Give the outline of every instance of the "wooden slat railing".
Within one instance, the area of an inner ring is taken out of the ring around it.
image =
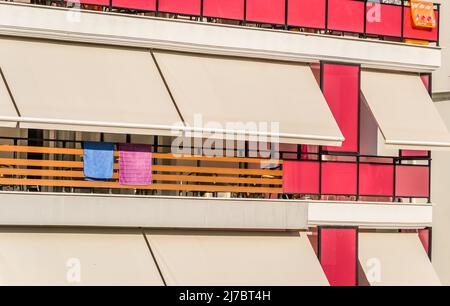
[[[275,194],[282,193],[282,169],[252,169],[232,167],[237,163],[249,165],[254,164],[268,163],[280,166],[283,162],[280,160],[274,161],[266,159],[254,158],[192,156],[179,156],[169,153],[154,153],[153,158],[156,162],[153,166],[153,184],[142,186],[121,185],[118,181],[118,152],[115,150],[116,161],[114,165],[114,175],[111,181],[102,182],[85,180],[82,157],[83,149],[19,146],[9,145],[0,145],[0,152],[9,153],[37,153],[44,154],[42,160],[19,158],[0,158],[0,185],[13,186],[37,186],[60,187],[91,188],[126,189],[219,192],[252,193],[270,193]],[[186,161],[215,162],[214,167],[202,166],[164,165],[159,163],[163,160],[169,161],[182,160]],[[75,161],[49,159],[50,155],[60,155]],[[217,167],[217,162],[225,164]]]

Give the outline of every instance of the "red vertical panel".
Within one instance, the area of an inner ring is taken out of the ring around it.
[[[159,5],[158,10],[161,12],[190,15],[196,16],[200,15],[201,9],[201,0],[159,0]]]
[[[113,7],[127,8],[132,9],[148,11],[156,11],[156,0],[112,0],[112,3]]]
[[[245,0],[204,0],[203,5],[203,15],[207,17],[214,17],[219,18],[240,20],[244,20],[244,10]]]
[[[365,12],[364,1],[344,0],[328,0],[328,29],[333,30],[348,32],[355,32],[362,33],[364,30],[364,16]]]
[[[370,34],[401,37],[402,17],[402,6],[373,3],[368,2],[366,7],[367,21],[366,32]]]
[[[394,165],[364,164],[360,164],[359,185],[361,195],[386,196],[393,196],[394,190]]]
[[[418,233],[419,237],[419,238],[427,253],[428,254],[430,254],[430,229],[428,228],[424,228],[426,229],[419,229]]]
[[[109,0],[80,0],[79,3],[82,4],[88,4],[104,6],[109,6],[110,2]]]
[[[357,167],[356,163],[328,162],[322,162],[322,175],[321,179],[322,183],[322,193],[325,194],[348,195],[355,195],[357,192]]]
[[[288,5],[288,25],[295,26],[311,28],[323,29],[325,28],[326,10],[326,0],[289,0]]]
[[[428,29],[416,28],[413,26],[413,22],[411,14],[411,7],[405,7],[404,20],[404,38],[432,41],[438,41],[438,35],[439,31],[438,30],[439,24],[433,29]],[[436,20],[439,20],[439,14],[437,10],[435,10]]]
[[[279,24],[285,24],[285,0],[247,0],[247,4],[246,17],[248,21],[258,22],[262,23]]]
[[[283,166],[283,192],[288,193],[296,193],[315,194],[319,194],[319,175],[320,167],[319,162],[309,161],[284,161]]]
[[[401,197],[429,197],[429,168],[425,166],[416,166],[400,165],[396,167],[396,196]]]
[[[320,242],[320,250],[319,255],[321,264],[325,274],[331,286],[357,286],[357,241],[358,237],[356,228],[319,228]]]
[[[359,106],[359,88],[360,66],[332,64],[323,64],[323,79],[322,87],[323,93],[342,133],[345,139],[341,147],[325,147],[325,150],[345,152],[358,152],[358,128]]]

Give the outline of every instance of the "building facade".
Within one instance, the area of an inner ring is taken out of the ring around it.
[[[154,285],[330,285],[334,286],[421,285],[445,285],[448,276],[446,227],[446,191],[450,109],[443,99],[450,89],[446,59],[449,29],[447,4],[419,2],[429,7],[418,10],[416,1],[290,0],[83,0],[79,2],[38,1],[34,3],[0,2],[0,281],[4,284],[57,284],[64,285],[131,284]],[[425,16],[426,25],[414,25],[415,13]]]

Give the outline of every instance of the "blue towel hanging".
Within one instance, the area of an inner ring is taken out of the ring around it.
[[[114,157],[114,143],[96,142],[84,142],[84,174],[86,178],[94,180],[108,180],[113,177]]]

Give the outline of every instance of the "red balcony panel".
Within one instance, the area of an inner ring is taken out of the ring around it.
[[[245,0],[204,0],[203,7],[203,15],[207,17],[212,17],[219,18],[240,20],[244,20],[244,12]]]
[[[348,195],[355,195],[357,192],[357,167],[356,163],[330,162],[322,162],[322,193],[325,194]]]
[[[311,28],[324,29],[326,21],[326,0],[288,0],[288,25],[295,26]]]
[[[309,161],[284,161],[283,166],[283,192],[288,193],[319,194],[319,179],[320,167],[319,162]]]
[[[158,10],[161,12],[180,14],[186,15],[197,16],[201,15],[201,0],[159,0],[159,6]]]
[[[404,20],[404,38],[410,39],[414,39],[430,41],[437,41],[439,32],[438,30],[439,24],[433,29],[428,29],[416,28],[413,26],[413,22],[411,14],[411,7],[405,7]],[[437,10],[435,10],[436,18],[439,22],[439,14]]]
[[[402,18],[402,6],[373,3],[368,2],[366,9],[367,19],[366,32],[370,34],[399,37],[401,36]]]
[[[101,6],[108,6],[110,5],[110,1],[108,0],[80,0],[79,3],[82,4],[100,5]],[[69,2],[71,1],[67,1],[65,2]]]
[[[358,234],[356,228],[319,228],[319,256],[322,267],[327,278],[331,286],[357,286],[357,271],[358,255],[357,246]]]
[[[348,152],[358,152],[358,130],[359,96],[360,91],[359,86],[359,81],[360,75],[359,66],[350,65],[328,64],[323,64],[323,70],[322,87],[323,93],[342,133],[345,139],[341,147],[325,147],[325,150],[331,151]]]
[[[344,0],[328,0],[328,28],[332,30],[348,32],[355,32],[362,33],[364,30],[364,16],[365,12],[364,1]]]
[[[112,0],[112,3],[113,7],[117,7],[124,8],[139,10],[146,11],[156,11],[156,0]]]
[[[285,24],[285,0],[247,0],[246,19],[249,21],[262,23],[277,24]]]
[[[425,166],[416,166],[400,165],[396,167],[396,196],[401,197],[429,197],[429,168]]]
[[[404,157],[427,157],[429,154],[429,152],[424,150],[401,150],[401,156]]]
[[[394,165],[370,164],[360,164],[360,173],[359,180],[360,184],[359,186],[361,195],[378,196],[393,196],[394,190]]]

